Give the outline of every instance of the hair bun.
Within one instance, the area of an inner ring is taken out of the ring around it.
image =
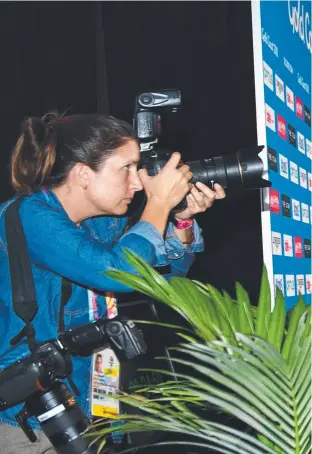
[[[52,124],[60,115],[56,112],[51,112],[46,114],[41,118],[35,117],[31,117],[23,121],[22,126],[22,133],[26,141],[29,142],[38,149],[41,145],[42,149],[45,146],[49,136],[52,131]]]
[[[42,118],[42,122],[46,125],[48,125],[52,122],[53,122],[59,118],[61,116],[55,111],[45,114]]]
[[[54,132],[57,127],[56,120],[57,120],[61,117],[60,116],[57,112],[51,112],[44,115],[41,120],[43,123],[46,129],[46,139],[48,138],[50,134]]]
[[[22,133],[26,142],[31,144],[37,148],[41,144],[45,141],[47,134],[47,125],[39,118],[35,117],[31,117],[23,121],[22,126]]]

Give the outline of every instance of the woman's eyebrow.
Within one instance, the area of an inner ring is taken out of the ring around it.
[[[138,164],[140,160],[138,159],[132,159],[127,161],[123,164],[125,165],[134,164]]]

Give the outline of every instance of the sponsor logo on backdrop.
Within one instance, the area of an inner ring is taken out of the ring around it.
[[[284,83],[280,77],[276,74],[275,76],[275,80],[276,94],[279,99],[284,102],[285,101],[284,84]]]
[[[275,287],[278,287],[282,292],[284,295],[284,276],[281,274],[276,274],[275,273],[274,278]]]
[[[298,200],[292,199],[292,209],[293,219],[299,221],[301,220],[300,209],[300,204]]]
[[[284,255],[288,257],[293,257],[293,252],[292,237],[291,235],[283,234],[284,251]]]
[[[293,183],[298,184],[299,184],[299,178],[298,165],[291,161],[289,162],[290,168],[290,179]]]
[[[296,96],[295,100],[296,106],[296,113],[299,118],[303,119],[303,104],[301,100]]]
[[[302,274],[298,275],[296,275],[297,291],[297,295],[301,294],[304,295],[305,295],[305,288],[304,275]]]
[[[310,222],[312,225],[312,206],[310,206]]]
[[[280,207],[279,192],[271,188],[270,189],[269,193],[270,195],[270,211],[277,214],[280,214]]]
[[[282,255],[281,235],[281,233],[272,231],[272,245],[273,255]]]
[[[303,256],[303,249],[302,238],[298,237],[294,237],[294,243],[295,257],[298,258],[302,258]]]
[[[307,274],[306,277],[306,292],[307,294],[311,294],[312,292],[312,276],[311,274]]]
[[[290,200],[290,199],[291,198],[284,194],[282,194],[282,212],[283,216],[288,217],[292,216],[291,215]]]
[[[307,258],[311,258],[311,240],[309,239],[304,239],[303,243],[304,247],[304,257]]]
[[[310,140],[306,138],[306,156],[310,159],[312,160],[312,142]]]
[[[298,131],[297,133],[298,143],[298,149],[301,153],[305,154],[305,142],[303,134]]]
[[[307,174],[306,170],[300,167],[299,168],[300,182],[300,186],[306,189],[307,189]]]
[[[286,87],[286,103],[289,108],[293,111],[294,111],[294,94],[292,90],[287,86]]]
[[[290,124],[288,124],[288,134],[289,142],[292,146],[296,147],[296,129]]]
[[[309,95],[310,91],[310,88],[308,84],[304,79],[303,76],[302,77],[298,71],[297,76],[297,81],[300,86],[301,84],[301,86]]]
[[[264,82],[267,87],[271,89],[270,90],[274,91],[273,75],[273,71],[271,67],[264,61],[263,62],[263,72]]]
[[[276,131],[275,118],[275,111],[267,104],[265,104],[266,114],[266,126],[270,129],[275,132]]]
[[[296,1],[297,2],[292,2],[288,0],[288,10],[289,22],[292,27],[293,34],[296,33],[301,40],[306,46],[309,52],[312,53],[312,47],[311,24],[310,16],[309,11],[310,6],[306,6],[303,4],[300,5],[300,0]]]
[[[286,121],[282,116],[278,114],[277,117],[278,130],[278,134],[282,139],[286,140]]]
[[[311,127],[311,110],[306,106],[304,106],[304,110],[305,122],[307,125]]]
[[[289,61],[284,57],[283,59],[284,63],[284,65],[291,74],[295,73],[294,72],[293,68]]]
[[[308,188],[311,192],[312,190],[312,175],[309,171],[308,173]]]
[[[281,154],[279,154],[279,161],[280,175],[288,179],[289,177],[288,160],[286,157]]]
[[[286,284],[286,295],[290,297],[293,296],[295,296],[296,292],[295,291],[295,280],[294,275],[287,275],[285,276]]]
[[[266,32],[265,31],[263,27],[261,31],[262,33],[262,40],[275,55],[277,58],[278,56],[278,48],[276,44],[272,41],[270,35]]]
[[[309,206],[307,204],[303,203],[301,203],[302,222],[309,224]]]
[[[275,150],[270,147],[268,147],[268,165],[270,169],[276,172],[278,171],[277,160],[277,155],[276,150]]]

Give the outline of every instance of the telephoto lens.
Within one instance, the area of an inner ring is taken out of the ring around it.
[[[241,149],[236,152],[221,156],[214,157],[197,161],[187,162],[193,174],[192,183],[201,182],[211,187],[215,183],[219,183],[226,189],[233,191],[243,189],[258,189],[271,186],[270,182],[262,178],[264,168],[262,160],[259,155],[264,146],[256,146],[248,148]]]
[[[40,423],[42,430],[50,441],[57,454],[96,454],[98,449],[94,446],[88,447],[91,441],[90,437],[86,438],[84,434],[88,428],[90,421],[80,407],[66,386],[63,382],[55,382],[51,388],[46,392],[38,393],[32,396],[26,403],[27,408],[30,414],[34,415]]]
[[[252,147],[241,149],[236,152],[225,155],[184,163],[189,166],[193,176],[191,183],[201,182],[212,188],[214,183],[218,183],[230,192],[239,190],[250,189],[258,189],[272,186],[271,182],[262,178],[264,171],[264,166],[259,154],[262,150],[263,146]],[[150,176],[158,174],[171,156],[171,152],[160,152],[156,156],[150,156],[145,154],[141,161],[141,166],[147,169]]]

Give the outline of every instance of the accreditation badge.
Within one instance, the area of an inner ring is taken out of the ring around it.
[[[94,417],[101,417],[110,418],[119,415],[120,410],[120,401],[112,397],[119,392],[120,380],[120,364],[118,359],[113,350],[109,348],[104,349],[92,354],[91,394],[91,412]]]

